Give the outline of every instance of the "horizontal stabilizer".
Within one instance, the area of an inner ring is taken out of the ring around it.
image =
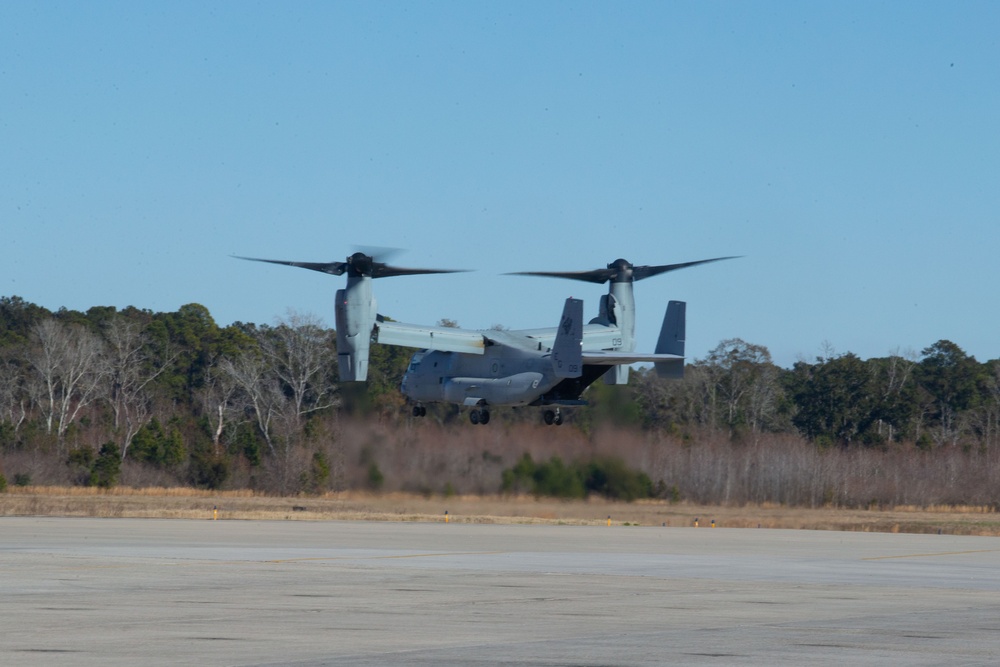
[[[637,363],[654,363],[683,361],[683,357],[670,354],[666,354],[631,352],[630,353],[610,351],[598,351],[596,352],[586,352],[582,354],[582,360],[585,365],[610,366]]]

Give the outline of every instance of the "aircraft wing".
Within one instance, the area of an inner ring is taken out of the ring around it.
[[[598,350],[614,348],[621,345],[621,332],[618,327],[599,324],[585,324],[583,328],[583,350]],[[542,328],[537,329],[513,331],[509,333],[520,335],[541,343],[544,347],[552,347],[556,338],[557,328]]]
[[[375,326],[375,339],[380,343],[421,349],[478,354],[485,354],[486,339],[482,332],[446,327],[440,327],[408,324],[386,320],[379,314]]]

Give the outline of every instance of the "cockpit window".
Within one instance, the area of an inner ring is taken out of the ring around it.
[[[415,371],[419,366],[425,353],[419,352],[412,355],[410,363],[408,369],[409,373]]]

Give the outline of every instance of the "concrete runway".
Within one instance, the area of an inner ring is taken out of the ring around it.
[[[708,528],[604,527],[335,522],[326,523],[34,518],[0,518],[0,665],[652,665],[675,664],[708,665],[990,665],[1000,663],[1000,538]]]

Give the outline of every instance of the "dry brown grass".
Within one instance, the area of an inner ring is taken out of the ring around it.
[[[1000,535],[1000,515],[987,507],[899,507],[891,509],[791,508],[769,504],[749,506],[709,506],[658,501],[626,503],[595,499],[584,501],[564,501],[529,497],[473,496],[425,496],[399,493],[373,494],[346,492],[307,497],[276,497],[255,494],[249,491],[211,492],[185,488],[116,488],[108,490],[78,487],[15,487],[0,495],[0,516],[55,516],[211,519],[217,507],[219,520],[295,520],[444,521],[446,511],[450,521],[462,523],[494,523],[604,525],[610,515],[613,525],[694,526],[696,519],[700,527],[736,527],[989,535]]]

